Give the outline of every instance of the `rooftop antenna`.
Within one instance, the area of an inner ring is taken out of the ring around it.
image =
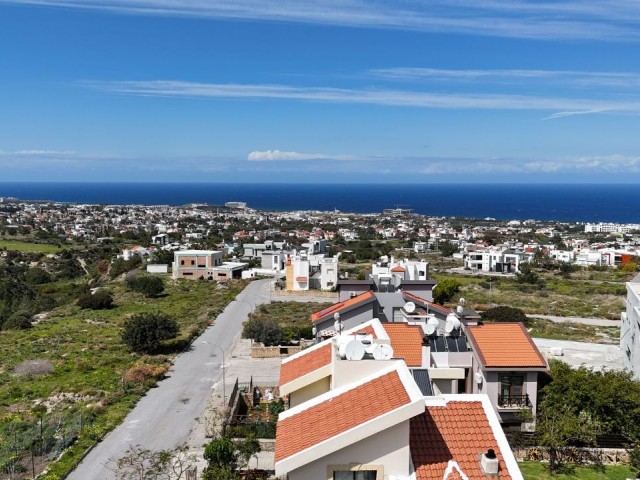
[[[340,319],[340,312],[335,312],[333,318],[334,316],[335,321],[333,326],[336,331],[337,331],[339,335],[341,335],[344,328],[344,324]]]

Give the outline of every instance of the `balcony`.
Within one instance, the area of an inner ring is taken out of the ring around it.
[[[532,405],[527,394],[523,395],[498,395],[498,409],[503,410],[518,410],[532,408]]]

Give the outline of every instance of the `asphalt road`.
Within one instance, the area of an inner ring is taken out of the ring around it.
[[[214,385],[220,378],[222,361],[220,349],[215,344],[222,348],[228,357],[233,347],[233,342],[248,314],[257,304],[269,302],[269,280],[259,280],[251,283],[227,307],[217,318],[214,323],[193,343],[191,348],[178,356],[168,374],[168,378],[159,383],[158,387],[150,390],[139,402],[122,423],[105,437],[87,456],[84,460],[67,478],[71,480],[109,480],[115,477],[113,471],[114,460],[122,457],[131,444],[154,450],[169,449],[185,443],[198,418],[203,414]]]

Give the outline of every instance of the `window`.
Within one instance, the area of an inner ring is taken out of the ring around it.
[[[182,265],[184,265],[184,260],[181,260],[180,263]]]
[[[524,393],[523,389],[524,379],[524,375],[520,374],[503,374],[499,376],[500,386],[500,397],[515,397],[522,396]]]
[[[195,265],[195,260],[191,260],[191,265]]]
[[[198,264],[198,268],[206,268],[206,265],[204,264]]]

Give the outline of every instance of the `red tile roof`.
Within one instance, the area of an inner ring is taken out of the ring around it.
[[[328,316],[360,304],[372,300],[375,296],[374,291],[368,291],[344,301],[335,304],[325,308],[312,314],[311,317],[312,322],[315,323]]]
[[[502,367],[543,368],[547,367],[545,360],[522,323],[488,323],[483,325],[469,326],[466,329],[467,334],[484,367]]]
[[[436,310],[446,315],[452,313],[452,310],[437,304],[415,295],[408,292],[403,292],[403,296],[411,301],[419,303],[422,306],[430,310]]]
[[[377,335],[374,329],[371,325],[367,325],[367,326],[360,328],[355,327],[349,330],[354,334],[363,333],[366,335],[370,335],[374,338],[372,339],[377,339]]]
[[[422,352],[423,334],[420,326],[415,326],[402,323],[382,323],[383,327],[390,338],[391,345],[393,349],[395,358],[403,358],[408,367],[417,367],[422,366]]]
[[[296,414],[278,421],[276,433],[276,440],[275,461],[278,462],[293,455],[356,427],[363,423],[385,414],[410,403],[411,399],[406,391],[397,371],[393,371],[306,409]]]
[[[307,350],[302,352],[303,354],[288,361],[285,361],[281,364],[279,385],[281,386],[331,363],[332,348],[329,341],[325,345],[319,348]]]
[[[471,480],[487,480],[482,472],[479,461],[479,455],[491,448],[495,451],[500,463],[499,479],[510,479],[503,457],[481,402],[475,401],[449,401],[446,406],[428,406],[424,414],[412,418],[410,422],[410,448],[417,480],[441,479],[450,461],[456,461],[462,472]],[[450,480],[461,478],[454,468],[455,474],[448,476]]]
[[[296,281],[299,282],[307,282],[307,277],[302,276],[298,276],[297,278],[296,276]]]
[[[405,272],[405,270],[404,268],[400,266],[397,266],[393,268],[392,267],[391,272]]]

